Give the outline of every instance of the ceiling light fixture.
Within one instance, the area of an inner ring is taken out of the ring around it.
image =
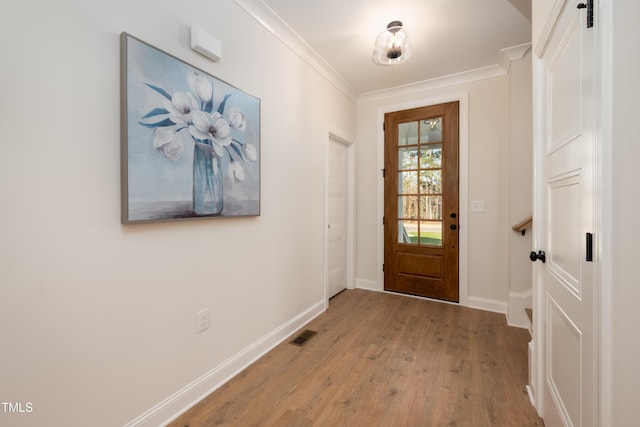
[[[411,49],[408,32],[403,27],[401,21],[392,21],[387,25],[387,29],[378,35],[376,39],[373,54],[373,62],[380,65],[391,65],[403,62],[410,57]]]

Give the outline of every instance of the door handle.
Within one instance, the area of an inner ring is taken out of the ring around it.
[[[450,227],[451,230],[455,230],[457,229],[457,225],[455,224],[451,224]]]
[[[588,262],[592,262],[593,260],[593,234],[591,233],[586,233],[586,256],[585,260]]]
[[[533,262],[537,261],[538,260],[542,261],[542,263],[545,263],[546,261],[546,256],[544,251],[538,251],[538,253],[537,253],[534,251],[532,251],[529,256],[530,260]]]

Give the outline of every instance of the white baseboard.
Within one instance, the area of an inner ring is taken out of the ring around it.
[[[503,301],[480,297],[468,296],[467,301],[467,307],[493,312],[504,314],[506,314],[507,310],[507,302]]]
[[[180,415],[185,412],[209,394],[220,387],[277,345],[282,342],[310,321],[326,310],[326,301],[323,299],[269,333],[191,383],[167,398],[125,425],[125,427],[165,426]]]
[[[531,385],[526,385],[526,389],[530,400],[531,405],[535,408],[535,394]]]
[[[525,308],[532,308],[532,299],[533,293],[532,289],[521,292],[510,292],[507,313],[507,322],[509,326],[519,327],[531,330],[531,323],[525,312]]]
[[[535,344],[533,340],[528,343],[528,367],[529,379],[528,383],[526,387],[532,406],[539,412],[536,406],[536,396],[535,398],[536,390],[536,376],[535,349]]]
[[[466,304],[463,303],[462,298],[459,305],[482,310],[504,314],[507,314],[507,302],[503,301],[479,297],[468,296],[466,300]],[[384,292],[384,289],[380,287],[377,281],[365,279],[357,278],[355,282],[355,286],[357,289],[361,289],[379,292]],[[450,302],[421,297],[416,298],[431,300],[439,302],[449,303]],[[412,297],[414,296],[406,294],[407,296]]]
[[[357,278],[356,277],[355,286],[358,289],[362,289],[374,291],[381,291],[384,290],[380,288],[377,281],[365,279]]]

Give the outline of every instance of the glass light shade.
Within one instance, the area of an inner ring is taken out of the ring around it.
[[[379,34],[376,39],[373,54],[373,62],[380,65],[391,65],[401,63],[408,59],[411,53],[411,47],[408,33],[402,26],[401,21],[393,21],[388,25],[386,30]]]

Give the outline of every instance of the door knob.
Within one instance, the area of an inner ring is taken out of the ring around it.
[[[451,224],[450,227],[451,230],[455,230],[457,229],[457,225],[455,224]]]
[[[546,256],[544,251],[538,251],[537,253],[534,251],[532,251],[529,256],[530,260],[534,262],[538,260],[542,261],[542,263],[545,263],[546,261]]]

